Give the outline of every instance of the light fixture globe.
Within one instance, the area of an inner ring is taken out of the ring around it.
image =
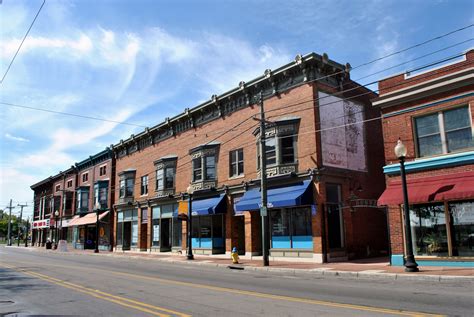
[[[189,194],[193,194],[194,193],[194,189],[192,185],[190,184],[187,188],[186,192]]]
[[[402,158],[406,157],[407,153],[407,149],[406,147],[400,139],[397,142],[397,144],[394,149],[395,154],[397,158]]]
[[[55,217],[58,217],[59,216],[59,212],[57,209],[54,213]]]

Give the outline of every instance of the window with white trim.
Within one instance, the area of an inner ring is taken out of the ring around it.
[[[235,177],[239,176],[244,175],[244,155],[243,150],[241,147],[240,149],[234,150],[229,152],[229,177]]]
[[[470,114],[468,107],[464,106],[414,118],[418,157],[430,156],[440,154],[445,154],[465,149],[474,147],[473,136],[473,132]]]

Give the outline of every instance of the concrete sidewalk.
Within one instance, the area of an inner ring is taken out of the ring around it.
[[[47,253],[53,253],[75,255],[105,256],[135,258],[137,259],[154,260],[172,263],[221,267],[244,270],[259,271],[278,273],[288,275],[303,275],[312,274],[326,276],[336,276],[357,278],[403,280],[403,279],[433,281],[451,281],[458,280],[474,282],[474,268],[464,267],[445,267],[425,266],[419,267],[421,272],[413,273],[408,273],[404,271],[404,267],[396,266],[390,266],[387,258],[374,258],[344,262],[319,264],[315,263],[299,262],[270,261],[270,267],[263,267],[262,260],[255,260],[241,259],[239,264],[233,265],[231,259],[222,255],[216,256],[194,255],[194,260],[189,262],[184,255],[164,253],[130,252],[111,252],[103,251],[94,254],[93,250],[80,250],[69,248],[67,252],[61,252],[57,250],[46,250],[45,248],[33,247],[18,247],[26,250]],[[18,248],[15,245],[8,248]]]

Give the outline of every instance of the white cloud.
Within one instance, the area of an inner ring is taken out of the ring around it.
[[[23,142],[28,142],[31,140],[22,137],[14,136],[8,133],[6,133],[5,136],[5,138],[16,141]]]

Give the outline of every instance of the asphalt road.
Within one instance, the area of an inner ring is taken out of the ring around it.
[[[305,276],[288,276],[276,273],[234,270],[222,268],[170,263],[146,259],[131,259],[124,257],[81,255],[64,253],[45,253],[20,249],[0,247],[0,315],[15,313],[43,315],[120,316],[321,316],[422,316],[432,314],[459,316],[473,316],[474,304],[474,290],[472,282],[440,282],[397,280],[370,280],[309,275]]]

